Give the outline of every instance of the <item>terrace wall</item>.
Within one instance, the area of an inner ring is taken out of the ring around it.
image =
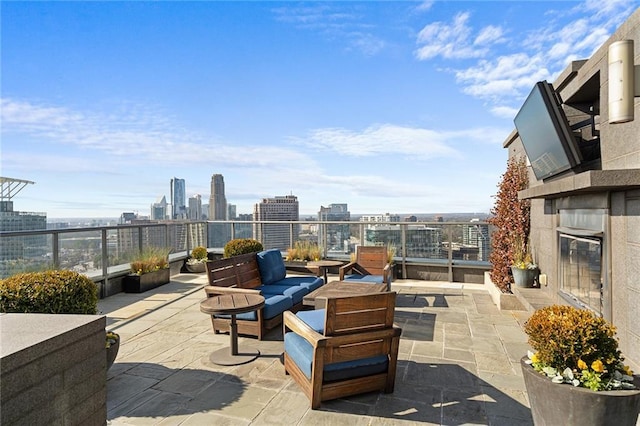
[[[105,317],[96,315],[32,314],[0,314],[0,330],[2,344],[0,350],[0,423],[5,426],[17,424],[32,425],[106,425],[106,382]]]

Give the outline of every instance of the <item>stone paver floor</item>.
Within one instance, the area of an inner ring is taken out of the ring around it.
[[[229,335],[212,333],[210,319],[199,311],[199,303],[204,297],[205,274],[173,276],[171,283],[141,295],[118,294],[99,301],[99,310],[108,316],[108,328],[121,334],[121,346],[116,362],[108,372],[107,393],[108,425],[330,425],[343,424],[354,425],[531,425],[532,421],[518,360],[528,348],[521,325],[526,313],[497,310],[488,293],[477,286],[442,285],[438,283],[399,280],[392,287],[398,293],[395,323],[403,328],[395,389],[393,394],[371,393],[323,403],[319,410],[311,410],[307,399],[290,377],[285,375],[281,360],[283,349],[281,329],[272,330],[264,341],[241,337],[240,344],[248,343],[261,351],[260,357],[251,363],[233,367],[220,367],[208,361],[212,351],[229,345]]]

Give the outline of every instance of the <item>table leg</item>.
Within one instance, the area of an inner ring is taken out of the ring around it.
[[[230,320],[230,355],[233,356],[238,355],[238,345],[237,328],[236,315],[232,313]]]
[[[259,350],[252,348],[244,348],[241,353],[238,349],[238,337],[236,315],[232,313],[230,320],[230,347],[220,349],[212,353],[210,357],[211,362],[218,365],[229,366],[238,365],[250,362],[256,359],[260,354]]]

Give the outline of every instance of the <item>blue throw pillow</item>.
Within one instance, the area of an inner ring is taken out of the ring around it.
[[[286,277],[286,268],[280,251],[276,249],[271,249],[257,253],[257,261],[260,272],[262,284],[269,285]]]

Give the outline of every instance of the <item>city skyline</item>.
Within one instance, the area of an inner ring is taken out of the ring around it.
[[[187,181],[185,200],[197,194],[208,196],[212,173],[224,175],[227,202],[236,206],[238,213],[248,213],[260,199],[294,193],[300,200],[300,216],[316,215],[320,206],[345,202],[354,213],[490,212],[508,153],[501,145],[514,128],[513,118],[536,81],[552,81],[572,61],[589,57],[639,5],[639,1],[589,1],[577,2],[231,2],[3,2],[1,10],[2,134],[2,176],[35,181],[14,199],[14,210],[46,212],[49,218],[88,217],[117,217],[126,210],[148,215],[150,205],[167,193],[167,182],[174,176]]]

